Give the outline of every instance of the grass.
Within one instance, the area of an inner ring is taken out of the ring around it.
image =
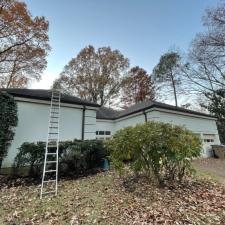
[[[74,180],[68,180],[60,181],[59,186],[59,195],[56,197],[39,199],[39,187],[35,185],[27,186],[23,184],[16,186],[2,188],[0,194],[0,224],[6,225],[19,224],[36,224],[40,225],[49,224],[59,225],[70,224],[103,224],[121,225],[134,224],[206,224],[223,224],[225,213],[225,187],[221,184],[205,181],[207,180],[190,180],[182,186],[160,189],[154,187],[145,178],[137,179],[133,177],[125,180],[119,177],[114,171],[112,171]]]
[[[224,184],[225,182],[225,160],[218,159],[212,158],[203,158],[205,159],[200,159],[193,161],[193,165],[197,172],[196,175],[197,177],[209,179],[215,182],[218,182]]]
[[[224,183],[225,183],[225,182],[224,178],[222,178],[219,176],[211,172],[210,172],[203,170],[197,169],[196,172],[196,177],[200,178],[204,178],[210,180],[214,181],[212,182]]]

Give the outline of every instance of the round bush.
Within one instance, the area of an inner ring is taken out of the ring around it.
[[[160,185],[164,184],[167,181],[179,181],[181,182],[185,175],[192,173],[193,171],[190,160],[194,157],[200,156],[202,146],[201,145],[201,141],[197,136],[187,129],[183,127],[164,123],[151,121],[134,127],[129,127],[119,130],[107,144],[107,146],[110,152],[111,158],[115,168],[121,171],[124,167],[125,163],[124,162],[130,159],[131,167],[135,173],[144,172],[150,177],[154,179]]]

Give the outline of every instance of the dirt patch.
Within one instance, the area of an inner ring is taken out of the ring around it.
[[[208,173],[214,176],[219,178],[220,180],[225,182],[225,159],[207,158],[206,159],[202,159],[194,160],[193,163],[194,167],[198,170],[197,171]]]

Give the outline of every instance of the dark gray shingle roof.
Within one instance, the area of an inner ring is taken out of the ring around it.
[[[109,120],[117,118],[119,115],[120,111],[115,110],[111,108],[103,107],[103,106],[99,108],[97,112],[96,118],[99,119],[109,119]]]
[[[101,107],[99,105],[70,95],[62,94],[61,101],[61,102],[66,103],[81,105],[87,106],[100,107],[97,111],[97,119],[108,119],[110,120],[117,119],[133,114],[152,108],[159,108],[164,109],[181,112],[197,115],[202,116],[211,117],[215,118],[213,116],[203,113],[174,106],[167,104],[154,101],[145,101],[134,105],[124,110],[120,111],[105,107]],[[44,100],[48,100],[48,102],[51,98],[51,90],[39,89],[24,89],[14,88],[11,88],[7,89],[0,89],[0,91],[5,91],[10,94],[16,97],[20,97],[33,99]]]
[[[174,106],[167,104],[154,101],[146,101],[139,103],[132,106],[124,110],[118,111],[109,108],[103,107],[99,108],[97,112],[97,119],[117,119],[133,114],[153,108],[167,109],[168,110],[186,113],[190,113],[189,114],[215,118],[214,117],[208,114],[195,111],[179,107]]]
[[[51,98],[51,90],[39,89],[28,89],[10,88],[8,89],[0,89],[0,91],[5,91],[10,94],[16,97],[20,97],[33,99],[44,100],[48,100],[48,102]],[[101,107],[99,105],[85,100],[83,100],[74,96],[63,94],[61,96],[61,101],[62,103],[66,103],[82,105],[97,107]]]

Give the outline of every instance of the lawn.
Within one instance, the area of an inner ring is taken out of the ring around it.
[[[200,224],[198,225],[207,224],[208,225],[225,224],[225,188],[224,184],[199,178],[199,177],[191,179],[183,185],[175,188],[171,187],[160,189],[154,188],[144,177],[139,179],[131,178],[125,180],[119,177],[114,171],[110,171],[87,177],[74,180],[60,180],[59,193],[58,197],[39,199],[39,190],[37,185],[26,185],[20,180],[14,181],[21,184],[10,187],[6,186],[1,187],[0,198],[0,224],[25,224],[29,225],[34,224],[52,224],[56,225],[71,224],[104,224],[125,225],[134,224],[138,225],[145,224]]]
[[[194,160],[193,163],[193,165],[197,171],[197,175],[203,176],[206,177],[211,178],[216,181],[223,183],[225,183],[225,160],[223,159],[210,158],[206,158],[204,159]]]

